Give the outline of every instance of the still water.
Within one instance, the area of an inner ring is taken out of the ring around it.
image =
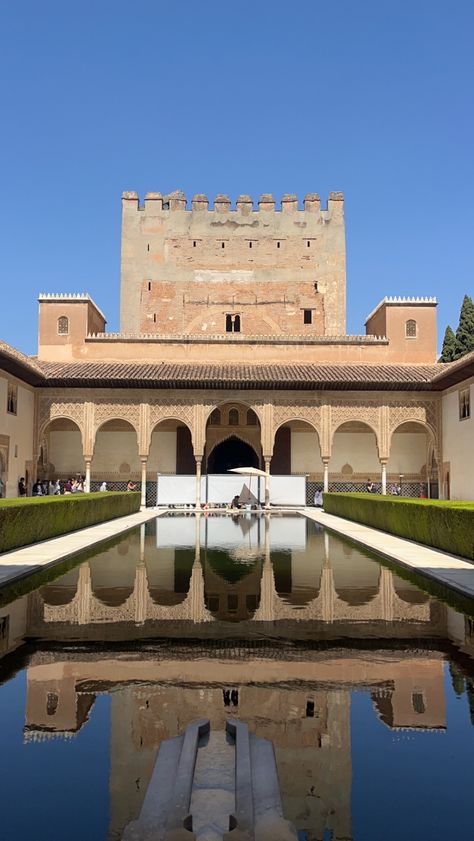
[[[99,552],[76,560],[61,577],[36,580],[37,590],[0,591],[0,744],[1,748],[0,829],[2,839],[48,841],[119,841],[127,825],[139,815],[161,741],[181,732],[191,720],[209,716],[212,730],[223,729],[226,718],[237,717],[248,723],[251,730],[274,742],[285,815],[307,841],[440,841],[472,838],[472,782],[474,775],[474,625],[471,617],[398,575],[375,558],[298,515],[176,516],[161,516]]]

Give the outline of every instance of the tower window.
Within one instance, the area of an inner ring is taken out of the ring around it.
[[[194,239],[193,243],[193,247],[195,248],[197,244],[197,243]]]
[[[309,248],[311,244],[311,241],[309,240],[307,240],[307,247]]]
[[[156,313],[153,314],[153,320],[155,324],[156,322]]]
[[[314,288],[315,292],[318,292],[318,281],[314,282]]]
[[[148,291],[151,291],[151,286],[152,288],[151,282],[148,282]]]
[[[147,251],[149,252],[150,250],[150,246],[148,242],[147,247]]]
[[[253,245],[252,241],[249,241],[249,248],[251,249]]]
[[[411,319],[406,321],[405,328],[405,336],[408,338],[417,338],[417,323],[415,320]]]
[[[240,332],[241,326],[240,314],[226,314],[226,332]]]
[[[224,249],[225,247],[225,242],[222,242],[221,244],[221,248]]]
[[[7,413],[16,415],[17,413],[18,388],[16,383],[8,382],[7,393]]]
[[[62,316],[58,318],[57,327],[58,335],[69,335],[69,320],[67,316]]]
[[[425,701],[422,692],[416,691],[412,693],[412,706],[414,711],[418,714],[424,714],[426,710]]]
[[[277,248],[280,248],[281,246],[281,242],[279,241],[277,241]]]
[[[312,310],[310,309],[304,309],[303,312],[303,320],[304,324],[312,324]]]
[[[314,717],[315,711],[315,705],[314,700],[308,700],[306,704],[306,717]]]

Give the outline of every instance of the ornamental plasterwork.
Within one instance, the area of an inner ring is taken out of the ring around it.
[[[389,435],[391,436],[398,426],[409,421],[418,421],[428,426],[432,432],[436,441],[437,437],[439,422],[439,405],[438,401],[432,400],[427,400],[423,402],[418,401],[407,401],[397,404],[391,404],[389,407]]]
[[[55,419],[66,418],[71,420],[78,425],[82,433],[84,429],[84,414],[85,408],[83,400],[71,401],[63,401],[56,398],[41,398],[39,405],[39,420],[38,424],[39,434],[41,436],[49,422]]]
[[[294,401],[290,403],[286,404],[278,404],[274,406],[273,413],[274,432],[284,423],[294,420],[301,420],[306,422],[313,426],[319,434],[321,426],[321,406],[309,406],[305,403]]]
[[[106,422],[112,420],[124,420],[130,423],[134,427],[138,435],[139,425],[140,403],[129,401],[99,401],[95,402],[94,421],[94,426],[96,431]]]

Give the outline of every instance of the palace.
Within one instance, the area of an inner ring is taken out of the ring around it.
[[[228,197],[219,194],[211,208],[205,195],[195,195],[189,206],[184,193],[148,193],[142,205],[134,191],[122,195],[121,332],[107,333],[105,315],[87,294],[40,294],[38,355],[32,358],[0,342],[0,492],[16,497],[19,478],[62,479],[81,473],[92,490],[105,480],[110,488],[123,488],[130,478],[140,485],[143,505],[157,503],[157,477],[187,477],[192,484],[192,502],[199,505],[209,497],[205,476],[218,476],[239,465],[265,469],[265,501],[272,503],[272,477],[302,476],[308,503],[317,489],[363,490],[369,478],[382,494],[399,483],[405,495],[474,498],[473,400],[474,353],[450,364],[437,364],[436,299],[384,297],[366,319],[364,335],[347,335],[345,325],[346,294],[344,204],[342,193],[330,193],[324,209],[317,194],[306,194],[301,208],[296,195],[284,195],[278,208],[272,195],[262,195],[256,208],[250,196],[240,196],[233,208]]]

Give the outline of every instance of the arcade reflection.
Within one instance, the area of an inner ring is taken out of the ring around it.
[[[0,610],[5,673],[5,684],[22,665],[26,671],[25,741],[40,747],[52,739],[77,740],[90,723],[100,695],[110,696],[109,788],[108,829],[105,838],[115,841],[140,811],[161,741],[181,732],[191,720],[209,716],[212,729],[224,729],[226,717],[239,717],[250,729],[274,742],[285,814],[308,841],[398,838],[400,827],[371,825],[370,800],[354,794],[353,763],[360,767],[351,707],[358,692],[369,701],[362,723],[369,746],[374,725],[390,733],[450,737],[447,722],[447,691],[461,700],[465,721],[474,720],[474,686],[470,659],[474,653],[473,621],[384,567],[376,559],[300,516],[239,514],[231,516],[163,516],[122,538],[116,545]],[[385,747],[387,764],[396,750],[394,738]],[[364,818],[358,833],[354,827],[353,810]],[[396,797],[403,808],[403,783]],[[429,754],[436,760],[437,741]],[[474,738],[469,728],[471,758]],[[452,682],[444,682],[449,668]]]

